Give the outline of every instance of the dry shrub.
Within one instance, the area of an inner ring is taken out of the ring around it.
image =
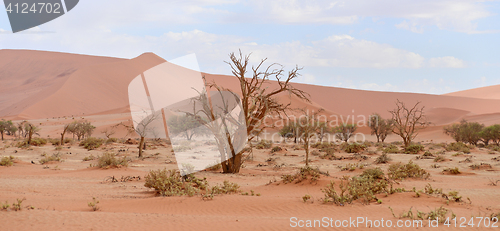
[[[309,166],[305,166],[300,169],[297,173],[292,175],[288,174],[286,175],[282,175],[282,179],[285,184],[294,182],[295,180],[295,183],[299,183],[303,181],[308,179],[309,176],[310,178],[311,183],[316,181],[320,178],[321,174],[322,174],[318,168],[313,168]]]
[[[111,153],[104,153],[102,156],[98,157],[98,160],[97,167],[101,168],[105,168],[122,167],[127,167],[128,165],[128,161],[125,156],[120,159],[115,157],[115,155]]]
[[[430,174],[420,167],[419,165],[415,164],[410,160],[407,164],[398,163],[394,164],[391,164],[388,169],[388,175],[390,179],[398,180],[402,180],[408,178],[419,178],[426,179],[430,177]]]
[[[62,161],[61,154],[59,153],[55,153],[50,156],[46,156],[46,155],[39,161],[41,165],[42,164],[43,164],[54,161],[55,162],[60,162]]]
[[[470,147],[465,144],[461,142],[453,142],[455,143],[451,143],[445,147],[446,151],[456,151],[466,153],[470,153]]]
[[[10,157],[3,157],[0,161],[0,166],[12,166],[13,164],[13,160],[16,159],[12,156],[8,156]]]
[[[97,148],[98,148],[103,145],[104,141],[104,140],[99,138],[93,137],[89,137],[80,142],[79,146],[83,146],[85,149],[89,150],[93,150]]]
[[[389,187],[390,183],[383,172],[380,168],[366,170],[359,176],[350,177],[346,176],[343,177],[339,185],[340,193],[337,193],[335,186],[335,182],[331,181],[322,191],[324,194],[323,203],[331,203],[342,206],[347,203],[351,203],[358,199],[362,199],[363,203],[368,204],[374,200],[379,201],[375,195],[381,193],[392,193]]]
[[[383,164],[387,163],[392,160],[386,153],[383,153],[382,155],[376,158],[375,163],[378,164]]]

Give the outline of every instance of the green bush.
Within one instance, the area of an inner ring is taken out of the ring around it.
[[[295,180],[295,183],[299,183],[305,180],[309,177],[310,177],[310,179],[311,183],[317,181],[320,177],[321,173],[318,168],[313,168],[309,166],[305,166],[300,169],[297,173],[292,175],[288,174],[284,175],[281,177],[283,181],[285,184],[294,182]]]
[[[222,185],[218,185],[214,186],[209,190],[211,194],[215,195],[220,194],[228,194],[240,192],[239,191],[240,186],[238,184],[230,182],[226,180],[225,180]]]
[[[451,143],[445,147],[446,151],[456,151],[466,153],[470,153],[470,151],[469,147],[465,144],[461,142],[453,142],[455,143]]]
[[[113,143],[117,143],[118,141],[118,139],[116,138],[108,138],[105,143],[108,144]]]
[[[145,182],[144,186],[148,188],[153,188],[158,195],[170,197],[171,196],[182,196],[184,195],[193,196],[197,194],[202,190],[206,190],[208,186],[208,183],[205,178],[201,179],[195,177],[191,174],[185,176],[185,180],[183,182],[182,177],[178,171],[172,170],[168,170],[164,169],[162,170],[151,170],[145,178]],[[235,187],[234,185],[229,185],[228,188]]]
[[[42,146],[46,144],[47,144],[47,139],[41,138],[32,138],[31,143],[32,146]],[[21,141],[16,144],[16,147],[21,148],[30,146],[28,144],[28,139],[24,139],[26,140]]]
[[[79,146],[83,146],[85,149],[89,150],[93,150],[97,148],[98,148],[103,145],[104,141],[104,140],[99,138],[93,137],[89,137],[80,142]]]
[[[408,154],[417,154],[421,151],[424,151],[425,149],[423,145],[419,144],[411,144],[407,147],[405,147],[405,153]]]
[[[43,157],[40,161],[39,160],[40,164],[43,164],[54,161],[55,162],[61,162],[62,160],[61,155],[60,153],[56,153],[50,156],[48,156],[44,155],[44,159]]]
[[[12,156],[8,156],[10,157],[3,157],[0,161],[0,166],[12,166],[13,164],[14,157]]]
[[[254,146],[256,147],[254,148],[259,149],[267,149],[271,148],[272,145],[271,141],[262,140]]]
[[[454,168],[447,168],[443,170],[443,173],[448,173],[454,175],[461,174],[460,170],[456,167]]]
[[[271,153],[274,153],[282,150],[283,149],[279,146],[276,146],[271,149]]]
[[[388,186],[390,185],[389,181],[385,177],[383,173],[379,168],[367,170],[361,175],[349,178],[347,175],[343,177],[339,185],[340,193],[337,193],[334,182],[332,180],[322,191],[325,196],[323,200],[324,203],[331,203],[342,206],[347,203],[351,203],[358,199],[362,199],[364,203],[369,204],[372,200],[378,201],[379,199],[374,195],[381,193],[391,193]]]
[[[337,146],[333,143],[325,142],[318,142],[316,143],[311,145],[312,148],[323,149],[334,148]]]
[[[426,179],[430,177],[430,174],[416,164],[414,164],[411,160],[406,164],[397,163],[395,164],[391,164],[388,169],[388,175],[390,179],[392,179],[397,180],[395,179],[402,180],[408,178],[419,178]]]
[[[102,168],[121,167],[121,166],[126,167],[128,166],[128,161],[125,156],[120,159],[115,157],[115,155],[111,153],[104,153],[102,156],[98,157],[98,160],[97,167]]]
[[[384,149],[383,148],[383,153],[401,153],[401,150],[395,145],[392,144],[389,146]]]
[[[366,146],[362,144],[355,143],[347,144],[349,143],[345,143],[342,145],[342,149],[347,153],[359,153],[367,148],[366,147]]]
[[[384,164],[389,162],[390,160],[391,162],[391,158],[385,153],[382,154],[382,155],[376,158],[375,163],[378,164]]]

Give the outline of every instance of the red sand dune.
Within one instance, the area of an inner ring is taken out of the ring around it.
[[[0,86],[0,117],[17,120],[22,119],[39,119],[57,117],[125,113],[129,111],[127,89],[129,82],[140,73],[163,62],[163,59],[151,53],[146,53],[134,59],[123,59],[39,51],[15,50],[0,50],[0,78],[3,82]],[[291,101],[293,107],[313,110],[324,109],[330,114],[354,117],[357,122],[375,112],[385,117],[389,116],[388,110],[393,109],[396,98],[410,105],[419,101],[425,106],[428,118],[435,125],[443,125],[456,122],[463,118],[480,121],[489,124],[500,120],[500,116],[494,113],[500,112],[500,92],[496,90],[500,85],[441,95],[368,91],[294,83],[296,87],[310,93],[312,103],[307,103],[295,98],[290,99],[286,94],[279,95],[279,99],[283,101]],[[207,81],[214,81],[227,88],[237,90],[238,86],[236,79],[230,76],[206,74]],[[270,87],[275,86],[276,82],[269,82]]]

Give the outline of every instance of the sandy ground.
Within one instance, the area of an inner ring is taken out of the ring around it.
[[[367,156],[368,160],[325,160],[313,155],[311,165],[325,172],[329,172],[330,176],[322,176],[317,183],[306,182],[287,184],[281,183],[281,175],[295,172],[304,165],[304,150],[294,150],[291,145],[279,144],[288,150],[271,154],[270,149],[255,150],[253,160],[246,161],[240,174],[222,174],[216,171],[197,172],[196,177],[206,177],[211,185],[227,180],[239,184],[243,193],[252,190],[261,196],[229,195],[219,195],[207,202],[199,196],[187,197],[157,197],[152,189],[144,187],[144,177],[149,171],[162,168],[177,169],[171,146],[156,146],[146,151],[145,158],[137,159],[137,146],[117,143],[105,145],[97,150],[88,151],[76,145],[66,146],[60,151],[50,144],[30,150],[12,147],[14,140],[1,143],[0,156],[15,156],[15,164],[10,167],[0,167],[0,201],[12,203],[18,198],[25,198],[22,211],[0,211],[1,230],[276,230],[293,229],[292,217],[303,220],[320,220],[324,217],[342,220],[360,217],[376,220],[391,220],[395,225],[397,221],[388,207],[392,208],[397,215],[410,209],[428,212],[441,206],[450,209],[459,217],[483,216],[500,211],[500,186],[489,185],[491,179],[500,179],[498,172],[500,162],[491,159],[500,155],[482,148],[473,149],[471,154],[454,156],[455,152],[445,152],[444,157],[450,161],[438,162],[439,168],[430,167],[436,163],[431,159],[415,159],[419,155],[401,154],[390,154],[392,163],[414,161],[431,174],[430,180],[404,180],[394,187],[423,189],[428,182],[435,188],[442,188],[444,192],[456,190],[463,196],[464,202],[452,202],[447,205],[445,200],[439,197],[424,195],[417,198],[413,192],[398,193],[387,196],[381,195],[382,204],[372,203],[365,206],[359,201],[343,206],[322,203],[322,189],[332,180],[336,181],[344,175],[359,175],[363,170],[341,171],[339,167],[351,163],[367,164],[366,168],[380,167],[386,171],[389,164],[373,164],[374,159],[381,154],[374,146],[361,154]],[[83,161],[83,157],[101,155],[106,151],[129,157],[131,161],[128,166],[116,169],[101,169],[89,166],[96,164],[96,160]],[[62,153],[63,161],[43,165],[39,163],[43,153],[49,154]],[[113,183],[105,180],[112,176],[119,179],[123,176],[141,176],[140,180]],[[445,167],[457,167],[463,172],[459,175],[446,175],[441,173]],[[493,169],[472,170],[467,166],[481,163],[492,164]],[[98,197],[100,210],[93,212],[86,204]],[[425,144],[433,152],[442,151],[433,144]],[[305,204],[301,199],[307,193],[313,198]],[[472,163],[459,163],[470,156]],[[354,154],[338,153],[335,155],[348,157]],[[443,230],[429,227],[424,222],[425,229]],[[273,157],[274,163],[266,162]],[[445,228],[452,230],[464,228]],[[404,230],[408,228],[392,228]]]

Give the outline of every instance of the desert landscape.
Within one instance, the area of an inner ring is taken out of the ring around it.
[[[443,230],[484,229],[498,229],[500,216],[500,139],[496,125],[500,123],[500,85],[492,86],[440,95],[370,91],[292,83],[291,87],[307,93],[309,101],[283,91],[272,99],[293,108],[319,112],[326,118],[328,138],[324,140],[310,139],[320,133],[317,126],[304,140],[305,131],[291,125],[268,128],[249,142],[243,153],[241,169],[236,173],[223,173],[223,167],[219,164],[189,175],[181,176],[175,154],[180,149],[168,139],[146,139],[144,145],[140,145],[141,137],[134,131],[127,90],[131,81],[145,71],[167,61],[151,52],[132,59],[126,59],[32,50],[0,50],[0,118],[5,126],[0,144],[0,226],[2,230],[281,230],[309,227],[328,229],[352,229],[407,230],[411,228]],[[411,109],[414,105],[426,119],[417,121],[417,129],[407,144],[400,135],[392,132],[399,122],[393,122],[381,142],[367,121],[376,113],[387,123],[395,118],[394,109]],[[241,95],[239,79],[231,76],[202,73],[206,80]],[[91,128],[80,137],[77,129],[66,128],[69,124],[86,124]],[[355,125],[356,136],[348,136],[344,143],[341,139],[348,124]],[[279,88],[279,84],[272,79],[264,84],[269,89]],[[138,147],[145,148],[140,158]],[[296,110],[287,115],[299,115]],[[486,136],[486,131],[491,131],[491,137]]]

